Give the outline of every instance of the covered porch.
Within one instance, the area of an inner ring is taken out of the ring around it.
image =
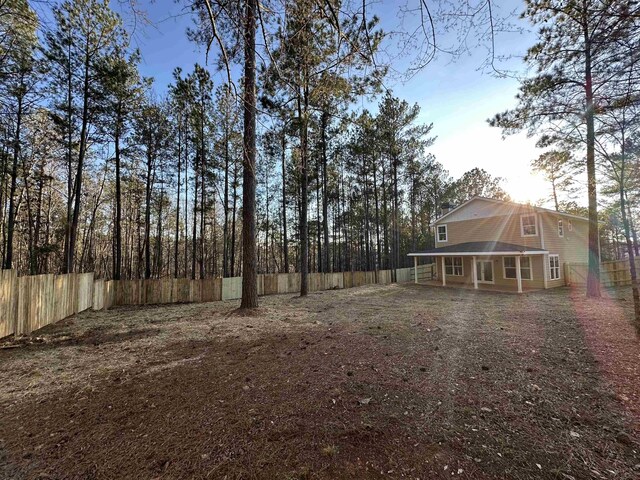
[[[437,284],[444,286],[450,285],[468,288],[499,291],[514,291],[521,293],[526,290],[544,289],[548,287],[547,271],[545,267],[548,250],[501,242],[468,242],[419,252],[413,252],[409,254],[414,260],[414,272],[418,271],[421,257],[435,259]],[[418,275],[414,275],[414,282],[418,283]]]

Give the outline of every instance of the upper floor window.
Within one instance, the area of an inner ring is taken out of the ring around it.
[[[536,214],[524,214],[526,215],[521,215],[520,219],[521,227],[521,236],[537,236],[537,231]]]
[[[571,233],[572,229],[572,222],[570,221],[568,221],[568,229]]]
[[[447,242],[448,238],[447,225],[438,225],[437,228],[437,238],[439,242]]]
[[[564,235],[564,229],[563,220],[558,220],[558,235],[559,237],[563,237]]]

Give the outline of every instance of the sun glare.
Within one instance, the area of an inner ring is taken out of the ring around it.
[[[504,188],[513,200],[519,203],[543,204],[549,201],[549,188],[544,179],[540,175],[533,172],[524,172],[514,176],[505,177]]]

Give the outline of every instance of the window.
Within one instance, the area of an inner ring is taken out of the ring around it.
[[[447,242],[448,238],[447,231],[447,225],[438,225],[437,227],[437,231],[438,241],[441,242]]]
[[[504,279],[517,279],[516,266],[516,257],[503,257],[503,261]],[[524,280],[532,280],[532,272],[531,261],[530,257],[521,257],[520,262],[521,278]]]
[[[558,235],[559,237],[563,237],[564,235],[564,229],[563,222],[562,220],[558,220]]]
[[[549,258],[550,278],[551,280],[555,280],[560,279],[560,268],[559,255],[555,254],[557,255],[550,255]]]
[[[571,233],[572,229],[572,222],[570,221],[568,221],[568,229]]]
[[[446,275],[463,276],[463,261],[462,257],[445,257],[445,271]]]
[[[536,215],[534,214],[529,214],[525,215],[521,215],[520,219],[521,225],[521,236],[537,236],[537,232]]]

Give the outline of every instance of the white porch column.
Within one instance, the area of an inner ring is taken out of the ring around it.
[[[474,289],[478,289],[477,270],[477,265],[476,256],[474,256],[472,257],[473,265],[472,271],[473,277]]]
[[[518,293],[522,293],[522,287],[521,266],[521,261],[520,256],[516,256],[516,274],[518,290]]]
[[[414,256],[414,283],[417,284],[418,282],[418,274],[417,270],[418,264],[418,257],[416,256]]]
[[[441,264],[442,268],[442,285],[445,286],[446,286],[446,273],[445,262],[445,258],[443,255]]]
[[[549,255],[544,253],[543,258],[543,271],[544,285],[544,289],[548,289],[548,281],[550,265],[549,264]]]

